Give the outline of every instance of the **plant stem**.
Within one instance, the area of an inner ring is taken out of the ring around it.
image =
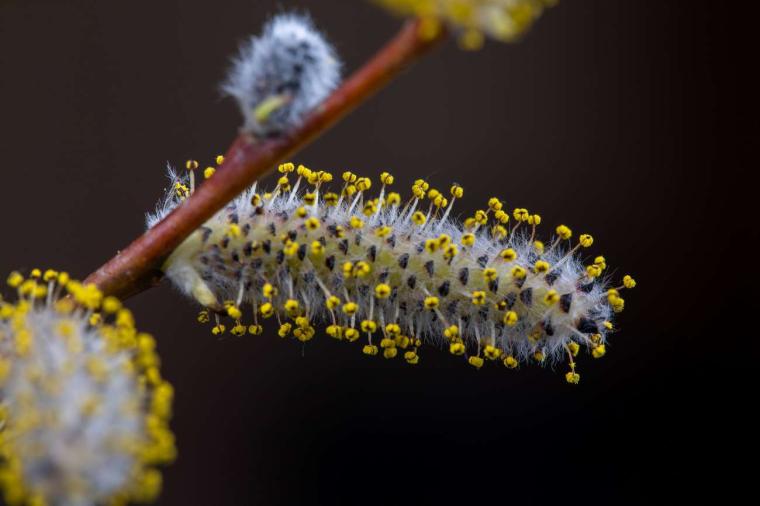
[[[430,39],[420,37],[420,20],[413,20],[405,23],[402,29],[362,67],[351,76],[319,107],[309,115],[301,126],[277,138],[260,140],[242,132],[225,154],[225,160],[213,177],[204,182],[189,198],[158,223],[86,278],[85,283],[94,283],[105,293],[124,299],[156,285],[162,277],[161,266],[166,257],[194,231],[242,191],[277,164],[302,148],[389,82],[405,68],[445,38],[443,31]]]

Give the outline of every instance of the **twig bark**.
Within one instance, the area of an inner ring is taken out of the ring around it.
[[[232,199],[279,162],[292,155],[334,124],[398,75],[402,70],[444,39],[445,34],[441,32],[433,38],[420,38],[420,21],[414,20],[406,23],[397,35],[382,48],[362,67],[351,76],[317,109],[311,113],[299,128],[275,139],[257,140],[243,133],[239,136],[226,153],[224,162],[212,178],[206,181],[185,201],[159,223],[135,240],[126,248],[86,278],[85,283],[95,283],[104,293],[118,296],[123,299],[141,292],[157,284],[162,276],[160,268],[165,258],[186,238]]]

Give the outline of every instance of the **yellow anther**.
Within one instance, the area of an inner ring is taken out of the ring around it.
[[[227,227],[227,234],[229,237],[236,238],[240,237],[243,234],[239,225],[235,223],[230,223]]]
[[[227,309],[227,315],[236,320],[242,317],[242,313],[238,307],[230,305]]]
[[[306,228],[311,231],[317,230],[320,226],[320,220],[315,217],[311,217],[306,220],[304,224],[305,224]]]
[[[489,209],[493,211],[498,211],[502,210],[503,206],[502,202],[497,198],[493,197],[489,199],[488,204]]]
[[[629,275],[625,275],[623,279],[623,283],[625,287],[626,288],[630,289],[635,287],[636,286],[636,282],[634,278],[633,278]]]
[[[430,310],[436,309],[439,305],[439,301],[438,297],[433,296],[429,296],[424,299],[424,307]]]
[[[585,248],[590,247],[593,243],[593,238],[591,235],[587,234],[582,234],[579,238],[580,245]]]
[[[591,334],[589,337],[592,343],[596,344],[600,344],[601,342],[602,337],[601,334],[595,333],[596,334]]]
[[[498,272],[493,268],[485,268],[482,272],[483,277],[486,282],[491,282],[497,279],[498,275]]]
[[[298,301],[294,299],[288,299],[283,306],[284,310],[289,314],[294,314],[298,312],[300,306]]]
[[[266,302],[260,306],[259,310],[261,314],[264,318],[268,318],[272,316],[274,313],[274,307],[271,302]]]
[[[315,330],[312,326],[302,327],[296,328],[293,332],[294,336],[301,342],[306,342],[312,339],[315,334]]]
[[[374,201],[370,200],[372,201],[367,201],[364,205],[363,210],[363,214],[368,217],[374,215],[377,210],[377,206]]]
[[[535,249],[538,254],[543,254],[545,246],[543,242],[538,240],[535,240],[533,244],[534,249]]]
[[[285,174],[293,172],[295,170],[295,166],[292,162],[289,162],[281,164],[278,167],[278,171],[281,173]]]
[[[364,225],[364,221],[356,216],[352,216],[350,219],[349,224],[351,228],[358,229],[362,229]]]
[[[326,331],[327,335],[336,339],[342,339],[343,335],[343,328],[339,325],[333,324],[328,326],[327,325]]]
[[[14,288],[18,288],[24,281],[24,277],[19,273],[14,271],[10,273],[7,279],[7,283],[10,287]]]
[[[541,216],[537,214],[531,214],[533,215],[529,215],[527,220],[528,224],[533,225],[539,225],[541,222]]]
[[[449,339],[455,339],[459,337],[460,335],[460,331],[458,326],[456,325],[451,325],[445,329],[444,332],[444,336]]]
[[[370,178],[362,177],[357,179],[356,184],[356,188],[360,191],[365,191],[371,188],[371,182]]]
[[[430,189],[427,193],[427,198],[431,200],[432,200],[440,196],[440,192],[436,189]]]
[[[543,299],[544,301],[547,305],[552,305],[559,301],[559,295],[556,290],[552,289],[551,289],[546,292]]]
[[[343,189],[341,193],[345,196],[349,196],[349,197],[353,195],[357,192],[356,186],[352,184],[349,184]]]
[[[508,355],[503,359],[503,363],[507,368],[512,369],[516,368],[518,366],[518,362],[512,355]]]
[[[354,328],[347,328],[344,332],[344,338],[349,342],[353,342],[357,340],[360,336],[360,334],[358,330]]]
[[[569,342],[567,346],[570,352],[573,357],[577,356],[578,353],[580,348],[579,344],[575,342]]]
[[[408,336],[400,335],[399,335],[395,337],[396,346],[402,349],[406,349],[411,343],[411,341]]]
[[[513,215],[515,220],[520,222],[525,221],[527,221],[529,214],[528,210],[524,208],[515,208],[513,211]]]
[[[410,364],[417,364],[419,361],[419,357],[415,351],[408,351],[404,353],[404,359]]]
[[[425,247],[426,251],[430,253],[434,253],[438,248],[438,241],[434,239],[427,239],[425,242]]]
[[[311,249],[311,254],[314,256],[318,256],[323,255],[325,247],[320,241],[316,240],[311,243],[310,251]]]
[[[205,168],[203,172],[203,175],[205,179],[209,179],[210,178],[215,174],[216,170],[214,167],[210,167]]]
[[[468,363],[474,367],[478,369],[479,369],[483,366],[484,362],[483,358],[482,358],[478,356],[472,356],[468,358]]]
[[[386,172],[382,172],[380,176],[380,180],[382,184],[386,185],[390,185],[394,183],[394,178],[390,173]]]
[[[509,262],[513,261],[517,258],[517,254],[515,250],[511,248],[507,248],[502,250],[499,254],[502,259]]]
[[[601,275],[602,270],[598,265],[594,264],[586,266],[586,273],[589,278],[595,278]]]
[[[340,305],[340,300],[337,296],[331,295],[326,299],[326,305],[328,309],[332,310],[336,308]]]
[[[269,283],[265,283],[263,286],[262,291],[263,296],[269,299],[270,299],[278,294],[278,291],[276,287]]]
[[[501,225],[497,225],[492,228],[491,232],[493,237],[497,239],[501,239],[505,238],[508,234],[507,228]]]
[[[278,330],[278,335],[283,338],[289,335],[292,329],[292,324],[290,323],[284,323],[282,324],[281,324]]]
[[[539,273],[543,273],[548,271],[550,267],[549,263],[543,260],[539,260],[535,262],[534,267],[536,272]]]
[[[389,207],[394,206],[396,206],[400,204],[401,200],[400,194],[396,192],[389,192],[386,198],[385,205],[385,206]]]
[[[486,301],[486,292],[484,291],[474,291],[472,294],[471,300],[474,305],[484,305]]]
[[[312,171],[303,165],[299,164],[296,170],[296,174],[299,176],[303,177],[308,178]]]
[[[594,264],[598,266],[603,270],[606,269],[606,261],[605,257],[601,256],[597,256],[594,260]]]
[[[475,213],[474,218],[475,222],[479,224],[480,225],[486,225],[488,221],[488,217],[487,213],[483,210],[477,210]]]
[[[185,166],[187,171],[188,170],[193,170],[197,169],[199,165],[197,161],[195,160],[187,160]]]
[[[263,332],[263,326],[257,324],[253,324],[248,327],[248,330],[249,334],[254,335],[261,335]]]
[[[606,351],[606,348],[604,344],[599,344],[592,349],[592,356],[595,358],[600,358],[605,355]]]
[[[286,257],[292,257],[296,255],[298,251],[299,247],[299,243],[292,241],[288,241],[283,248],[283,252]]]
[[[242,336],[246,333],[247,329],[244,325],[243,325],[239,323],[232,327],[231,332],[233,335],[238,336]]]
[[[471,233],[466,233],[462,235],[461,241],[464,246],[471,246],[474,244],[475,240],[475,235]]]
[[[329,206],[333,206],[337,205],[339,198],[338,194],[337,194],[333,192],[329,192],[325,194],[324,195],[324,200],[325,204]]]
[[[200,323],[208,323],[210,320],[210,318],[208,310],[202,310],[198,313],[197,320]]]
[[[303,197],[303,202],[308,205],[311,206],[316,202],[317,197],[315,193],[305,193]]]
[[[494,213],[494,217],[496,221],[497,221],[503,225],[507,224],[509,220],[509,214],[503,210],[499,210]]]
[[[494,360],[498,359],[501,355],[502,351],[498,348],[494,346],[490,345],[486,345],[483,352],[486,358],[490,360]]]
[[[503,318],[503,323],[508,326],[513,326],[517,324],[518,320],[518,314],[514,311],[510,310],[505,313],[505,314]]]
[[[526,274],[527,274],[525,269],[520,266],[514,266],[510,271],[511,274],[513,278],[520,279],[525,278]]]
[[[381,226],[376,229],[374,233],[377,237],[381,237],[382,238],[387,236],[391,234],[393,230],[392,229],[391,227],[387,226]]]
[[[377,346],[373,345],[365,345],[362,350],[364,354],[371,356],[377,355],[378,351],[379,351]]]
[[[578,384],[580,379],[580,375],[574,371],[570,371],[566,373],[565,378],[568,383],[573,384]]]
[[[212,333],[215,335],[219,335],[224,333],[226,329],[226,326],[222,324],[216,324],[212,329]]]
[[[424,225],[426,221],[426,217],[422,212],[418,211],[416,211],[412,216],[412,220],[415,224],[420,225]]]
[[[561,238],[559,239],[567,240],[571,238],[572,237],[572,233],[571,229],[564,225],[560,225],[555,229],[557,236]]]
[[[455,257],[458,253],[458,248],[456,244],[450,244],[445,248],[443,256],[444,256],[444,259],[449,260]]]
[[[426,192],[427,191],[429,187],[429,183],[421,179],[417,179],[414,183],[414,186],[416,186]]]
[[[261,205],[262,201],[261,196],[258,194],[254,193],[251,197],[250,202],[253,207],[258,207]]]
[[[354,265],[352,262],[346,262],[342,265],[342,269],[344,278],[348,278],[352,277],[353,273]]]
[[[357,176],[353,173],[349,171],[345,171],[342,175],[342,179],[347,183],[355,183],[357,179]]]
[[[358,306],[359,305],[354,302],[346,302],[342,307],[342,311],[346,314],[350,316],[354,315],[358,310]]]
[[[449,350],[451,354],[456,355],[461,355],[465,353],[465,348],[464,344],[460,341],[458,341],[450,344]]]
[[[364,261],[360,261],[355,264],[354,268],[353,275],[358,278],[362,278],[366,276],[371,273],[371,269],[370,264]]]
[[[463,189],[460,185],[455,184],[451,186],[450,191],[450,195],[454,198],[462,198],[463,196]]]
[[[611,331],[613,328],[613,324],[609,321],[604,321],[603,324],[604,328],[609,331]]]
[[[384,299],[390,296],[391,292],[391,288],[388,284],[382,283],[375,286],[375,294],[376,298],[380,299]]]
[[[543,362],[545,359],[545,354],[541,351],[540,350],[533,353],[533,358],[538,362]]]
[[[394,358],[397,356],[398,352],[397,348],[395,346],[391,347],[384,348],[383,353],[384,358],[389,359]]]
[[[57,277],[58,276],[58,272],[54,270],[50,269],[48,269],[44,272],[43,276],[43,280],[46,282],[54,281]]]
[[[289,187],[289,181],[287,176],[283,176],[279,178],[277,182],[278,185],[284,187]]]
[[[223,155],[217,155],[215,159],[215,163],[218,165],[219,165],[223,164],[225,159]]]
[[[399,325],[394,323],[391,323],[386,325],[385,330],[387,334],[391,337],[396,337],[400,335],[401,331],[401,329]]]
[[[102,317],[100,313],[94,313],[90,316],[89,320],[89,324],[92,326],[96,326],[100,324],[102,320]]]
[[[360,325],[360,327],[363,332],[370,333],[374,333],[377,329],[377,325],[375,321],[371,320],[363,320]]]

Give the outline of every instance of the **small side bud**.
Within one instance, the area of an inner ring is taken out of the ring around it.
[[[245,120],[244,129],[259,137],[275,137],[300,124],[306,114],[323,101],[338,86],[341,64],[333,48],[316,28],[308,17],[294,14],[282,14],[275,17],[265,25],[262,35],[252,37],[242,46],[222,86],[222,91],[237,101]]]

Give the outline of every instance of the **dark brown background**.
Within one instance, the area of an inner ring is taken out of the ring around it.
[[[633,273],[641,286],[626,296],[627,307],[604,360],[581,359],[582,384],[571,388],[558,372],[529,366],[515,373],[493,365],[478,372],[447,354],[427,349],[418,367],[361,355],[360,349],[322,337],[304,348],[273,335],[217,338],[194,323],[196,308],[165,285],[130,301],[142,328],[158,336],[164,372],[177,389],[174,427],[180,450],[179,460],[167,470],[161,504],[442,504],[490,499],[523,503],[653,504],[738,490],[728,471],[750,443],[741,433],[747,418],[735,411],[732,394],[742,384],[730,379],[757,333],[743,334],[740,303],[751,300],[748,277],[758,268],[740,255],[757,236],[757,227],[739,231],[742,214],[749,206],[735,170],[749,169],[742,157],[749,154],[750,117],[740,96],[745,86],[738,73],[750,38],[737,23],[745,16],[737,6],[720,18],[715,2],[565,1],[545,15],[525,40],[515,45],[490,44],[475,54],[459,51],[453,43],[433,54],[303,152],[295,160],[317,168],[354,171],[374,176],[391,168],[402,188],[421,175],[442,188],[456,180],[466,188],[464,214],[494,194],[542,214],[548,231],[561,222],[595,235],[594,253],[604,253],[618,274]],[[226,149],[239,124],[238,112],[215,89],[238,42],[280,7],[308,7],[353,70],[394,32],[400,23],[365,2],[335,1],[1,1],[0,6],[0,270],[58,266],[82,278],[143,230],[143,213],[152,208],[164,185],[164,165],[195,157],[204,164]]]

